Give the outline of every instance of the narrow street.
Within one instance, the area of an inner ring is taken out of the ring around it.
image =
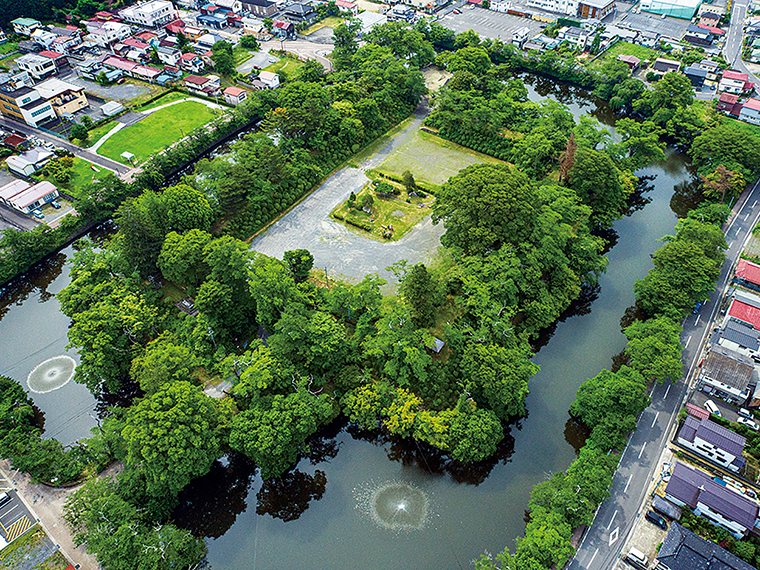
[[[747,4],[748,0],[734,0],[732,7],[731,22],[727,37],[723,49],[723,55],[733,68],[743,73],[748,73],[750,82],[754,82],[760,90],[760,79],[751,72],[744,63],[741,57],[744,21],[747,14]]]
[[[752,229],[760,218],[760,180],[747,194],[737,213],[729,223],[725,233],[728,246],[725,261],[715,290],[697,314],[686,316],[681,340],[684,346],[683,359],[686,364],[686,375],[678,383],[655,386],[651,394],[652,404],[640,415],[637,427],[622,455],[618,469],[614,477],[610,497],[599,508],[594,522],[582,541],[574,559],[566,566],[570,570],[607,570],[613,567],[637,518],[643,514],[640,510],[648,485],[657,474],[653,472],[682,403],[703,347],[719,310],[721,300],[726,291],[735,265]]]

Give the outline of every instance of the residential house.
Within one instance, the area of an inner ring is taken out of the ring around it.
[[[705,25],[711,27],[719,27],[721,16],[716,13],[712,12],[705,12],[699,15],[699,25]]]
[[[274,20],[273,25],[273,33],[276,37],[281,38],[294,38],[296,34],[295,25],[291,22],[287,22],[279,20]]]
[[[147,59],[149,56],[151,46],[144,42],[135,38],[127,38],[121,43],[128,48],[127,58],[136,61],[141,61]]]
[[[55,200],[59,195],[57,188],[50,182],[44,181],[33,185],[25,183],[26,187],[19,192],[18,187],[8,188],[9,185],[3,186],[0,190],[0,201],[17,210],[28,214],[46,204]]]
[[[50,49],[58,36],[56,34],[49,31],[43,28],[38,28],[31,34],[30,39],[36,43],[44,49]]]
[[[149,31],[144,31],[133,35],[133,37],[138,40],[146,44],[150,47],[158,47],[160,44],[160,39],[159,35],[153,32]]]
[[[710,342],[718,345],[755,360],[758,356],[760,349],[760,334],[751,326],[743,322],[732,320],[728,320],[723,327],[714,333],[711,338]]]
[[[241,103],[247,99],[248,94],[246,90],[236,87],[232,86],[227,88],[223,92],[224,98],[226,102],[232,105],[237,105]]]
[[[147,2],[137,4],[121,10],[119,14],[122,19],[129,23],[152,28],[156,28],[161,26],[176,19],[176,13],[172,3],[166,0],[150,0]]]
[[[271,0],[242,0],[243,7],[243,11],[260,18],[271,18],[277,11],[277,6],[275,2]]]
[[[106,47],[113,43],[123,41],[131,35],[131,27],[124,23],[113,21],[103,22],[97,21],[93,22],[87,21],[86,26],[89,33],[84,39],[90,43],[93,43],[102,47]]]
[[[726,31],[720,28],[706,25],[701,23],[696,26],[707,31],[713,35],[713,40],[725,35]]]
[[[17,150],[27,146],[28,142],[26,138],[22,136],[15,134],[9,134],[2,140],[2,144]]]
[[[196,40],[196,44],[198,48],[205,51],[211,49],[214,44],[220,41],[224,40],[224,38],[220,36],[210,33],[206,33]]]
[[[387,11],[386,15],[389,22],[398,21],[409,23],[413,23],[416,17],[414,9],[412,7],[401,4],[397,4]]]
[[[662,75],[671,72],[677,72],[680,68],[680,62],[676,60],[671,60],[664,58],[657,58],[654,63],[652,67],[653,71]]]
[[[337,0],[336,4],[338,8],[341,13],[348,14],[352,16],[358,16],[358,5],[354,2],[346,0]]]
[[[614,25],[605,25],[604,30],[601,31],[601,41],[609,41],[617,37],[621,40],[631,43],[634,43],[638,35],[637,31],[619,27]]]
[[[57,74],[58,73],[69,68],[69,61],[67,56],[63,54],[56,52],[46,50],[39,52],[38,56],[50,59],[53,63],[56,69]]]
[[[137,63],[118,56],[110,56],[103,63],[110,68],[120,70],[126,75],[144,81],[151,83],[155,82],[156,78],[161,74],[161,70]]]
[[[586,19],[602,20],[615,10],[615,0],[579,0],[576,15],[581,18]]]
[[[219,77],[212,75],[207,77],[192,75],[188,75],[183,79],[186,89],[192,93],[195,93],[200,95],[213,96],[218,94],[220,87],[220,81]]]
[[[243,8],[241,0],[214,0],[214,4],[218,7],[230,13],[236,14],[240,14],[243,10]]]
[[[692,85],[696,90],[700,90],[703,88],[709,72],[695,63],[690,65],[683,70],[684,75],[689,79]]]
[[[181,32],[183,33],[186,26],[183,20],[177,19],[165,25],[164,28],[168,34],[176,35]]]
[[[368,33],[375,26],[384,24],[388,22],[387,16],[386,15],[368,11],[363,11],[356,17],[361,23],[361,29],[358,36],[362,37]]]
[[[80,76],[86,79],[93,81],[99,80],[101,73],[105,74],[105,80],[110,83],[117,81],[122,78],[124,74],[122,70],[108,67],[102,62],[100,58],[90,58],[75,64]]]
[[[709,475],[702,471],[688,467],[685,463],[677,462],[665,491],[665,498],[679,506],[688,506],[694,513],[707,519],[715,525],[725,528],[737,539],[745,537],[755,526],[758,514],[758,505],[740,494],[713,480]]]
[[[81,87],[56,78],[52,78],[36,85],[35,89],[43,99],[47,100],[52,106],[57,116],[72,115],[82,109],[89,107],[89,103],[85,95],[85,88]]]
[[[0,29],[0,45],[7,43],[8,39],[6,34],[4,30]]]
[[[678,434],[677,441],[679,445],[708,460],[719,465],[723,468],[738,473],[744,465],[745,461],[742,455],[746,441],[746,438],[708,419],[699,420],[688,415]]]
[[[748,78],[748,74],[739,72],[734,70],[725,70],[722,75],[722,77],[718,87],[718,90],[741,95],[752,91],[755,87],[753,83],[749,82]]]
[[[55,154],[51,151],[39,148],[34,148],[24,152],[19,155],[10,157],[6,160],[6,164],[10,170],[22,176],[29,177],[55,157]]]
[[[760,265],[757,264],[745,259],[739,259],[733,281],[745,287],[760,291]]]
[[[741,110],[742,104],[738,102],[740,97],[737,95],[724,92],[719,97],[716,107],[717,110],[726,114],[738,117]]]
[[[36,29],[40,28],[42,24],[38,20],[30,18],[25,18],[16,18],[10,22],[15,33],[20,35],[29,37]]]
[[[167,65],[174,66],[178,65],[179,62],[182,55],[182,53],[179,49],[173,48],[162,47],[158,47],[157,50],[158,57],[160,61]]]
[[[683,40],[694,45],[705,46],[711,45],[714,39],[714,34],[709,30],[693,24],[689,24],[685,33],[684,32]]]
[[[272,35],[264,25],[261,19],[249,17],[243,17],[242,20],[243,33],[246,35],[252,35],[259,40],[264,41],[271,39]]]
[[[279,79],[279,75],[275,73],[267,71],[260,71],[258,79],[263,83],[270,89],[274,89],[279,87],[280,83]]]
[[[512,43],[516,45],[521,48],[523,47],[525,43],[529,38],[531,30],[528,26],[519,28],[513,32],[512,37]]]
[[[28,72],[22,71],[17,72],[0,73],[0,91],[13,91],[23,86],[32,87],[34,82],[29,75]]]
[[[190,41],[195,41],[202,36],[207,33],[204,29],[192,26],[185,26],[183,33]]]
[[[725,550],[715,543],[704,539],[675,522],[670,525],[668,533],[658,551],[654,563],[654,568],[666,570],[753,570],[753,566]]]
[[[197,24],[220,30],[227,26],[227,19],[226,15],[220,14],[202,14],[196,17]]]
[[[202,71],[205,66],[201,58],[197,54],[191,53],[185,53],[180,56],[179,63],[180,68],[191,73],[196,74]]]
[[[649,31],[639,31],[639,32],[634,42],[645,47],[653,48],[653,49],[658,47],[661,39],[661,35],[657,32]]]
[[[591,31],[576,27],[572,27],[564,26],[558,30],[557,37],[560,42],[565,41],[581,50],[581,51],[585,50],[586,46],[591,34]]]
[[[626,63],[632,72],[636,70],[639,66],[642,60],[632,55],[628,55],[622,54],[617,56],[617,60]]]
[[[48,77],[56,73],[57,69],[55,63],[51,59],[34,54],[25,54],[16,59],[16,63],[22,71],[28,72],[31,77],[38,81]]]
[[[734,291],[731,303],[727,312],[726,320],[731,319],[746,323],[760,331],[760,299],[755,295],[741,291]]]
[[[739,119],[746,122],[757,125],[760,125],[760,100],[753,98],[751,98],[744,102],[739,115]]]
[[[303,2],[295,2],[284,7],[284,18],[296,24],[303,24],[310,25],[316,21],[318,17],[318,13],[312,5],[311,3]]]
[[[698,386],[705,392],[720,398],[731,404],[743,406],[748,399],[752,395],[757,384],[757,380],[753,378],[754,366],[752,359],[740,353],[720,345],[710,347],[707,355],[704,360],[698,379]]]

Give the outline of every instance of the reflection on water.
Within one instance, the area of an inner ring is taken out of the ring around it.
[[[287,522],[296,520],[308,509],[312,501],[319,501],[324,495],[327,481],[326,474],[318,469],[313,475],[296,470],[284,474],[278,478],[272,478],[265,481],[256,496],[257,505],[256,513],[260,515],[268,515]]]

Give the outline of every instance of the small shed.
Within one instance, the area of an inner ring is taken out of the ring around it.
[[[681,508],[671,503],[659,495],[655,495],[652,501],[652,509],[672,520],[680,520],[682,513]]]
[[[115,101],[111,101],[101,106],[101,111],[108,117],[116,115],[124,110],[124,106],[120,103]]]
[[[120,156],[126,160],[131,164],[134,164],[135,156],[133,153],[127,151],[123,151]]]

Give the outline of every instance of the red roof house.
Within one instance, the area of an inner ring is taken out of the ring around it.
[[[178,33],[183,31],[185,27],[185,23],[180,19],[178,19],[171,22],[165,26],[166,31],[171,34],[175,35]]]
[[[722,29],[717,27],[710,26],[706,24],[698,24],[698,27],[707,30],[714,35],[720,36],[725,34],[725,30]]]
[[[760,330],[760,308],[754,306],[736,299],[734,299],[729,307],[728,314],[731,317],[749,324],[753,326],[756,329]]]
[[[735,277],[737,281],[751,284],[757,287],[760,287],[760,265],[754,263],[745,259],[740,259],[735,273]]]

